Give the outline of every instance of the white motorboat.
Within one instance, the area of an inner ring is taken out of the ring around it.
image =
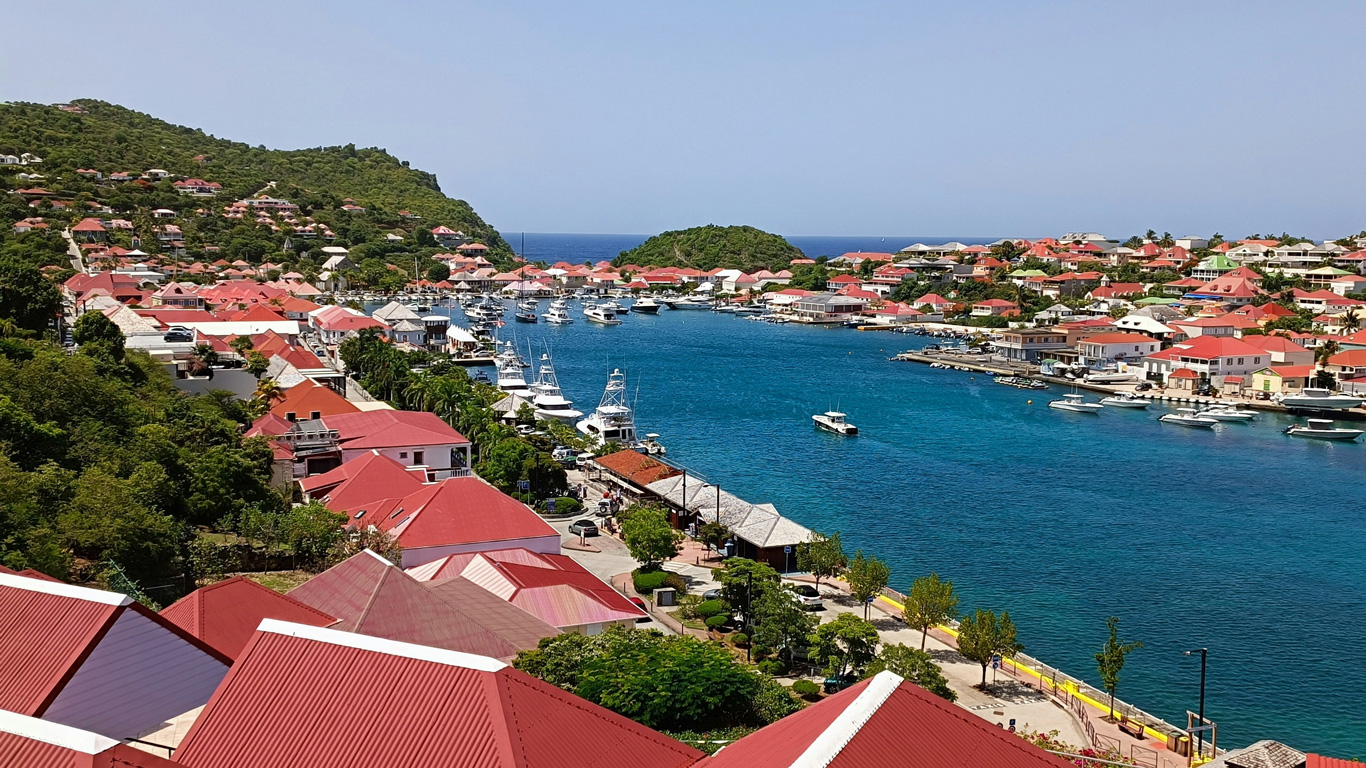
[[[1080,413],[1097,413],[1103,409],[1104,405],[1097,403],[1086,402],[1081,394],[1072,393],[1064,395],[1064,399],[1051,401],[1048,403],[1048,407],[1056,409]]]
[[[526,300],[519,301],[517,305],[518,309],[526,312],[535,313],[538,309],[538,302],[533,299],[524,299]]]
[[[631,312],[647,314],[657,314],[660,308],[660,304],[650,297],[646,296],[636,300],[630,308]]]
[[[1314,439],[1341,441],[1355,441],[1363,434],[1363,430],[1347,428],[1334,428],[1332,420],[1322,419],[1308,419],[1306,425],[1294,424],[1284,430],[1285,434],[1292,436]]]
[[[618,319],[613,311],[600,305],[589,305],[584,309],[583,314],[588,322],[604,325],[620,325],[622,321]]]
[[[573,324],[573,319],[569,314],[566,308],[562,306],[558,307],[552,304],[543,317],[548,323],[560,325]]]
[[[1272,400],[1290,408],[1333,410],[1339,410],[1360,407],[1364,402],[1362,398],[1332,392],[1328,389],[1318,388],[1303,388],[1299,394],[1285,395],[1276,395]]]
[[[1181,408],[1177,412],[1163,415],[1158,418],[1160,422],[1189,427],[1204,428],[1211,428],[1217,424],[1216,420],[1205,417],[1192,408]]]
[[[522,367],[514,361],[500,363],[497,368],[497,378],[496,385],[498,389],[509,394],[517,395],[530,400],[532,394],[522,372]]]
[[[539,418],[570,422],[583,416],[583,412],[573,408],[573,403],[562,395],[550,355],[546,353],[541,356],[535,380],[530,386],[535,415]]]
[[[1229,403],[1220,403],[1199,411],[1197,415],[1223,422],[1247,422],[1256,417],[1257,412],[1248,410],[1241,410]]]
[[[741,305],[734,308],[735,315],[740,315],[759,316],[764,314],[767,310],[763,307],[751,305]]]
[[[1150,401],[1144,398],[1138,397],[1131,393],[1126,392],[1110,396],[1102,399],[1100,403],[1105,406],[1134,409],[1145,409],[1150,405]]]
[[[618,302],[609,298],[609,300],[598,302],[598,308],[611,312],[615,315],[625,314],[628,311]]]
[[[1095,371],[1086,374],[1083,380],[1093,383],[1121,383],[1133,381],[1137,378],[1134,374],[1125,372],[1103,371]]]
[[[626,389],[626,376],[619,369],[615,369],[609,376],[603,397],[595,411],[575,425],[579,432],[604,442],[613,442],[633,445],[637,441],[634,419],[634,413],[627,400]]]
[[[711,303],[705,299],[685,297],[678,299],[668,299],[664,300],[663,304],[672,310],[707,310],[711,308]]]
[[[811,417],[817,427],[840,435],[853,436],[859,433],[858,428],[846,421],[846,414],[836,411],[828,411],[821,414],[816,414]]]
[[[659,434],[655,433],[646,433],[646,439],[639,444],[640,448],[644,449],[647,454],[652,455],[662,455],[667,454],[666,448],[658,442]]]

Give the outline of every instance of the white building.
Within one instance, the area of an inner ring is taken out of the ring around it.
[[[1160,350],[1161,343],[1155,339],[1138,333],[1101,333],[1081,340],[1080,360],[1086,367],[1101,368],[1121,364],[1141,364],[1142,359]]]

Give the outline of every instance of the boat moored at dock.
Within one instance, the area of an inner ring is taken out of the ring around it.
[[[633,408],[628,404],[626,389],[626,375],[619,369],[614,369],[610,375],[601,400],[595,411],[576,424],[576,428],[582,433],[604,443],[614,442],[629,445],[635,444],[637,440]]]
[[[1099,402],[1105,406],[1133,409],[1145,409],[1150,405],[1150,401],[1144,398],[1137,397],[1131,393],[1119,393],[1105,398]]]
[[[1355,441],[1363,434],[1363,430],[1357,429],[1333,427],[1333,421],[1326,419],[1308,419],[1306,425],[1294,424],[1284,430],[1285,434],[1292,436],[1313,439],[1339,441]]]
[[[1274,396],[1273,401],[1292,409],[1341,410],[1360,407],[1365,401],[1361,398],[1339,393],[1334,393],[1327,389],[1306,387],[1297,394],[1287,394]]]

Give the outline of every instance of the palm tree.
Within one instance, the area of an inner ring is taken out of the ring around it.
[[[1349,309],[1343,315],[1341,319],[1341,323],[1344,329],[1350,332],[1354,332],[1361,327],[1361,320],[1356,309]]]

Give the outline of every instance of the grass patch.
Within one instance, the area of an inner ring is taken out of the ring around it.
[[[309,580],[313,574],[300,570],[281,571],[239,574],[277,592],[285,593]]]

